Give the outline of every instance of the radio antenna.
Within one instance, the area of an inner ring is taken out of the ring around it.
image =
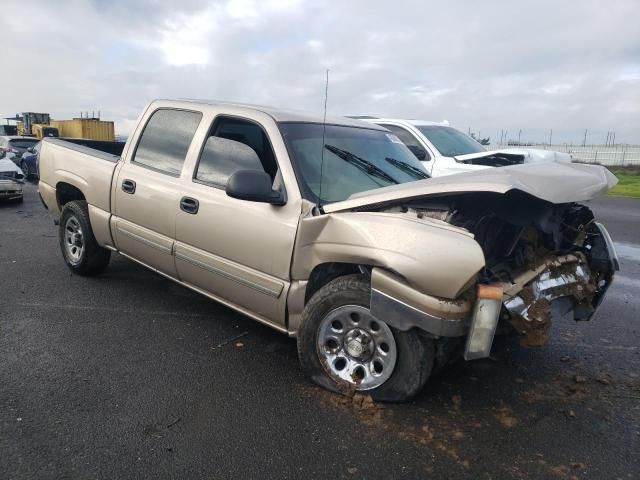
[[[330,69],[326,69],[325,93],[324,104],[323,122],[322,141],[321,153],[320,176],[320,183],[318,199],[318,207],[320,207],[320,203],[322,199],[323,170],[325,143],[326,121],[327,102],[328,94],[329,70]]]

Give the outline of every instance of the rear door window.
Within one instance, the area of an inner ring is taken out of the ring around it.
[[[381,125],[389,130],[399,138],[404,144],[408,146],[412,146],[421,147],[421,146],[417,139],[409,132],[404,128],[393,125],[381,124]]]
[[[379,124],[388,129],[400,139],[412,152],[417,158],[419,156],[417,152],[422,152],[425,158],[419,158],[421,160],[426,161],[430,160],[430,156],[428,152],[424,149],[416,137],[410,132],[404,128],[395,125],[383,124]]]
[[[179,176],[189,148],[202,117],[201,112],[167,109],[159,109],[152,114],[145,127],[133,157],[132,162],[170,175]]]

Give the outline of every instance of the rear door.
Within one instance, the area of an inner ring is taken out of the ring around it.
[[[176,269],[173,255],[176,215],[178,209],[181,189],[180,176],[185,161],[195,147],[194,137],[202,118],[202,112],[171,108],[158,108],[146,113],[141,120],[145,126],[129,148],[133,150],[119,170],[113,190],[114,204],[112,222],[112,229],[118,249],[123,253],[165,274],[176,277]]]
[[[280,328],[284,327],[286,297],[290,282],[290,264],[299,216],[301,211],[301,201],[295,180],[286,184],[292,188],[285,192],[283,178],[294,179],[289,163],[277,162],[277,158],[284,158],[287,154],[276,124],[271,118],[257,112],[251,119],[245,111],[244,116],[216,115],[214,111],[199,157],[194,162],[191,178],[183,174],[182,207],[177,213],[175,254],[178,273],[182,281],[264,322]],[[287,203],[281,206],[241,200],[227,196],[225,189],[228,178],[241,168],[263,170],[271,176],[275,188],[280,188],[287,196]]]

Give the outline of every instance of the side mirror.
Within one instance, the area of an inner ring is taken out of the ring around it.
[[[232,174],[226,185],[226,192],[228,196],[239,199],[257,202],[269,203],[275,205],[284,205],[285,203],[283,196],[280,192],[272,189],[272,182],[271,178],[266,172],[258,170],[240,170]]]
[[[32,147],[28,147],[27,150],[27,152],[32,153],[34,152],[34,148]]]
[[[427,158],[427,152],[422,148],[416,145],[411,145],[407,147],[409,148],[409,150],[413,153],[416,158],[421,161],[425,161]]]

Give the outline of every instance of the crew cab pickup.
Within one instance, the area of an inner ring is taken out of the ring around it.
[[[458,351],[468,360],[489,356],[495,331],[521,335],[524,345],[541,345],[547,338],[551,321],[570,316],[579,321],[592,318],[619,266],[609,234],[582,202],[606,192],[617,182],[603,167],[555,163],[543,166],[528,164],[433,179],[405,145],[383,127],[345,118],[327,118],[260,107],[219,103],[158,100],[149,104],[119,155],[55,139],[45,139],[41,150],[39,191],[46,207],[59,218],[59,242],[66,265],[78,275],[95,275],[106,269],[112,252],[119,253],[175,281],[297,339],[299,358],[304,371],[315,382],[334,391],[365,391],[378,401],[403,401],[419,391],[445,352]]]

